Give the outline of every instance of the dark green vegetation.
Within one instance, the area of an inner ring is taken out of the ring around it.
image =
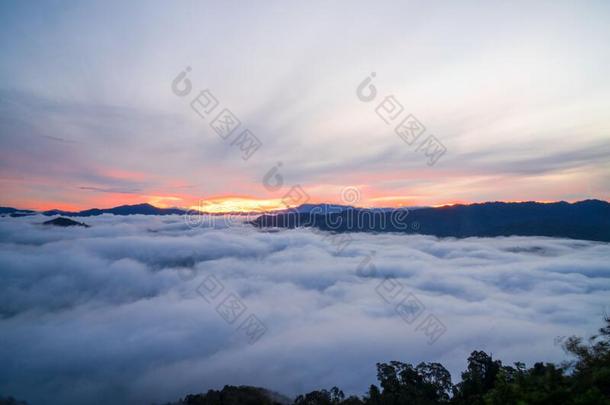
[[[235,386],[225,386],[222,390],[218,391],[214,390],[210,390],[205,394],[189,395],[179,402],[174,405],[267,405],[286,404],[291,403],[288,398],[268,390],[261,388],[245,386],[233,387]]]
[[[562,347],[575,359],[560,365],[537,363],[528,369],[522,362],[508,366],[481,351],[473,351],[468,359],[468,367],[461,375],[461,382],[452,385],[450,373],[440,363],[421,363],[416,366],[399,362],[377,363],[377,375],[379,386],[372,384],[364,397],[347,397],[336,386],[329,390],[314,391],[297,397],[293,403],[299,405],[431,405],[435,404],[488,405],[512,404],[517,405],[610,405],[610,317],[606,317],[604,327],[599,330],[599,334],[585,340],[571,336]],[[190,395],[175,404],[180,405],[253,405],[258,404],[271,405],[288,403],[284,398],[260,388],[226,386],[222,391],[209,390],[207,394]]]

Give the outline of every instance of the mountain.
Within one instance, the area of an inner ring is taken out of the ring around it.
[[[0,214],[8,214],[19,211],[24,211],[15,208],[9,207],[0,207]]]
[[[586,200],[574,203],[560,202],[551,203],[523,202],[515,203],[495,202],[437,207],[381,208],[368,209],[342,205],[324,204],[305,204],[295,208],[258,216],[251,224],[260,228],[279,228],[314,227],[323,230],[339,232],[386,232],[417,233],[442,237],[488,237],[517,235],[526,236],[543,236],[602,241],[610,241],[610,203],[599,200]],[[63,217],[87,217],[105,214],[124,215],[183,215],[189,211],[178,208],[159,208],[146,203],[134,205],[126,205],[105,209],[95,208],[76,212],[57,210],[45,211],[41,213],[48,216],[59,215]],[[35,211],[0,206],[0,215],[20,216],[36,214]]]
[[[75,221],[68,218],[60,217],[57,218],[44,222],[43,225],[47,225],[64,227],[75,226],[89,227],[90,226],[84,223]]]
[[[323,204],[303,204],[297,207],[275,211],[274,213],[282,213],[295,212],[307,214],[313,213],[324,214],[337,213],[342,212],[349,209],[355,208],[351,206],[322,203]]]
[[[124,205],[112,208],[104,209],[99,209],[95,208],[76,212],[57,210],[51,210],[42,212],[42,214],[48,216],[59,215],[71,217],[84,217],[95,216],[104,214],[125,215],[132,215],[136,214],[145,215],[182,215],[186,213],[186,211],[178,208],[158,208],[152,205],[145,203],[141,204],[133,205]]]
[[[0,216],[3,216],[8,215],[12,217],[20,217],[24,216],[35,215],[36,213],[35,211],[29,210],[20,209],[9,207],[0,207]]]
[[[551,203],[524,202],[516,203],[494,202],[466,205],[456,205],[433,208],[382,210],[374,210],[358,208],[349,208],[337,213],[319,213],[314,211],[302,212],[297,209],[291,212],[262,215],[251,222],[254,226],[262,228],[273,227],[287,228],[304,227],[313,227],[323,230],[339,232],[388,232],[417,233],[442,237],[488,237],[517,235],[526,236],[543,236],[602,241],[610,241],[610,205],[607,201],[593,200],[586,200],[574,203],[561,202]]]

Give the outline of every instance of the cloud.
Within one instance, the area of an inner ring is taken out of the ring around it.
[[[565,355],[552,341],[558,336],[588,334],[597,328],[610,288],[610,244],[534,237],[443,239],[419,235],[353,234],[353,242],[339,253],[323,233],[300,229],[266,233],[235,221],[188,228],[181,217],[115,216],[105,215],[83,219],[93,227],[84,229],[42,227],[43,217],[0,218],[0,357],[4,362],[0,375],[0,391],[36,403],[157,403],[228,384],[261,385],[290,395],[335,384],[352,393],[361,394],[375,379],[375,362],[391,360],[443,362],[457,380],[470,350],[484,349],[507,362],[562,361]],[[212,274],[224,287],[223,296],[234,291],[247,308],[245,314],[254,314],[267,326],[267,332],[253,345],[239,328],[241,319],[229,325],[216,310],[219,301],[208,302],[196,292],[203,279]],[[424,315],[409,325],[375,291],[386,276],[398,282],[424,305]],[[429,313],[437,317],[448,329],[433,345],[417,326]],[[369,254],[376,270],[361,278],[358,269]]]
[[[136,189],[124,189],[108,188],[104,188],[85,186],[80,186],[79,189],[84,190],[94,191],[106,193],[132,194],[140,192],[142,190]]]
[[[608,65],[608,8],[605,4],[543,3],[528,7],[527,17],[519,8],[474,3],[437,7],[424,3],[389,1],[373,11],[366,2],[355,2],[349,6],[322,4],[322,15],[300,5],[210,5],[192,2],[148,4],[144,14],[140,6],[114,2],[83,4],[1,6],[0,42],[5,55],[0,62],[0,167],[6,204],[36,208],[43,203],[72,204],[81,207],[134,203],[129,194],[75,192],[78,185],[104,190],[141,190],[141,196],[182,194],[172,184],[196,184],[185,206],[199,198],[235,194],[279,199],[287,190],[270,195],[259,181],[280,160],[286,184],[301,184],[315,198],[339,202],[338,190],[353,183],[367,189],[362,200],[392,196],[416,196],[412,204],[431,205],[459,201],[608,198],[608,104],[610,89],[603,67]],[[393,94],[407,112],[415,115],[448,149],[433,171],[428,168],[418,142],[410,147],[374,112],[382,98]],[[231,137],[224,142],[188,104],[206,88],[243,123],[239,131],[249,128],[264,144],[246,163]],[[356,98],[356,86],[375,70],[376,100],[366,104]],[[171,90],[171,81],[189,65],[193,93],[179,98]],[[110,169],[145,174],[139,179],[107,174]],[[416,24],[404,24],[403,15],[427,16]],[[153,15],[159,24],[149,24]]]

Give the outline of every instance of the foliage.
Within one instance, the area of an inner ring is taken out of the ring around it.
[[[366,396],[360,399],[353,397],[341,401],[330,402],[326,399],[316,403],[318,397],[305,395],[297,398],[295,404],[319,405],[334,404],[393,405],[403,404],[416,405],[442,404],[477,405],[610,405],[610,317],[605,317],[605,326],[600,329],[598,334],[593,336],[586,341],[578,337],[571,337],[564,343],[564,351],[575,357],[573,361],[558,366],[550,363],[536,363],[529,369],[522,363],[516,363],[512,366],[506,366],[483,351],[473,351],[468,359],[467,369],[463,372],[459,383],[452,385],[450,373],[440,363],[421,363],[415,367],[410,364],[395,361],[377,364],[377,374],[379,386],[371,385]],[[309,399],[309,402],[299,402],[300,398]]]

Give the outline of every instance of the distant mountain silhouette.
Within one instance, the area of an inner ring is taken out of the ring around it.
[[[349,209],[355,209],[351,206],[330,204],[323,203],[325,204],[303,204],[297,207],[291,209],[283,210],[283,212],[295,211],[302,213],[313,213],[311,212],[320,213],[325,213],[325,214],[342,212]]]
[[[75,226],[89,227],[90,226],[84,223],[75,221],[68,218],[60,217],[45,222],[43,222],[43,225],[48,225],[64,227]]]
[[[339,232],[387,232],[416,233],[446,237],[488,237],[517,235],[526,236],[543,236],[602,241],[610,241],[610,203],[599,200],[586,200],[574,203],[560,202],[551,203],[523,202],[516,203],[494,202],[437,207],[388,208],[356,208],[351,206],[328,204],[304,204],[298,207],[258,216],[251,224],[260,228],[280,228],[313,227],[323,230]],[[178,208],[159,208],[146,203],[134,205],[126,205],[105,209],[95,208],[76,212],[57,210],[45,211],[41,213],[48,216],[59,215],[63,217],[87,217],[105,214],[124,215],[183,215],[190,211]],[[0,215],[20,216],[37,214],[35,211],[0,206]]]
[[[36,213],[35,211],[29,210],[18,209],[10,207],[0,207],[0,216],[3,216],[8,215],[12,217],[20,217],[24,216],[35,215]]]
[[[0,214],[8,214],[19,211],[24,211],[15,208],[9,207],[0,207]]]
[[[277,214],[264,214],[250,223],[260,228],[275,227],[283,228],[314,227],[323,230],[339,232],[388,232],[417,233],[442,237],[488,237],[517,235],[526,236],[543,236],[602,241],[610,241],[610,203],[598,200],[586,200],[574,203],[561,202],[551,203],[524,202],[518,203],[492,202],[478,204],[445,206],[437,208],[419,208],[415,210],[403,209],[389,210],[354,208],[350,207],[339,212],[324,212],[323,207],[319,209],[307,208],[306,213],[298,209]]]
[[[48,216],[59,215],[71,217],[85,217],[101,215],[107,213],[117,215],[132,215],[136,214],[145,215],[181,215],[186,213],[186,211],[178,208],[158,208],[152,205],[145,203],[141,204],[133,205],[124,205],[112,208],[104,209],[99,209],[95,208],[76,212],[57,210],[51,210],[42,212],[42,214]]]

